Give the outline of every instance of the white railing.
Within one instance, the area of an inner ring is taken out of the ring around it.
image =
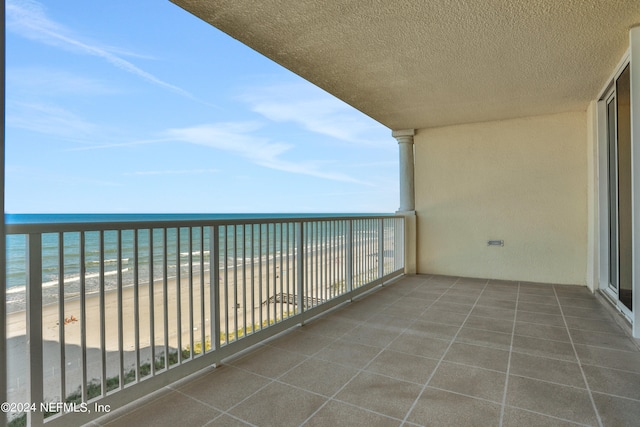
[[[13,224],[6,227],[10,258],[7,262],[7,341],[4,347],[8,361],[7,400],[11,403],[9,422],[54,426],[88,421],[178,379],[221,360],[327,310],[404,273],[404,220],[400,215],[246,220],[32,224]]]

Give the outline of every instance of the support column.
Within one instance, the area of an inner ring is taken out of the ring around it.
[[[632,198],[633,220],[632,228],[633,232],[632,240],[633,256],[632,281],[633,297],[632,301],[633,319],[633,334],[634,338],[640,338],[640,24],[630,29],[630,57],[631,137],[632,167]]]
[[[391,135],[398,141],[399,147],[399,178],[400,206],[397,214],[405,217],[405,274],[417,274],[417,225],[415,209],[414,161],[414,141],[415,129],[394,130]]]
[[[392,136],[398,141],[399,147],[399,167],[400,205],[399,212],[403,213],[413,211],[415,211],[414,160],[414,143],[413,138],[415,134],[415,129],[408,129],[406,130],[398,130],[392,132]]]

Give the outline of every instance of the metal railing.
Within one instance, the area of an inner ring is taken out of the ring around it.
[[[195,221],[32,224],[13,224],[6,227],[9,252],[7,263],[7,341],[4,347],[8,359],[7,400],[16,406],[9,409],[9,423],[25,416],[29,425],[65,425],[97,419],[105,409],[114,409],[258,343],[404,273],[404,218],[399,216],[340,217]]]

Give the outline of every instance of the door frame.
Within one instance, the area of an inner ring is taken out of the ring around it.
[[[597,118],[598,180],[597,187],[598,191],[599,241],[599,272],[598,288],[602,294],[606,296],[618,311],[631,323],[634,336],[640,338],[640,308],[637,303],[638,299],[640,267],[634,262],[632,268],[633,310],[629,310],[619,299],[618,289],[613,289],[610,283],[610,235],[610,200],[609,151],[608,102],[612,100],[616,103],[616,82],[628,64],[631,68],[631,48],[623,56],[597,99]],[[631,156],[632,166],[632,210],[635,211],[640,199],[640,189],[635,182],[640,174],[640,164],[637,160],[638,156],[636,145],[640,146],[640,141],[635,141],[632,129],[632,152]],[[636,234],[640,224],[634,218],[638,215],[633,215],[632,229]],[[633,260],[637,259],[636,251],[640,249],[635,243],[637,239],[634,238],[633,251]],[[633,113],[634,98],[632,93],[631,101],[632,105],[632,124],[637,113]],[[620,228],[617,219],[616,229]],[[616,124],[617,122],[617,105],[616,107]],[[616,127],[616,142],[617,140],[617,125]]]

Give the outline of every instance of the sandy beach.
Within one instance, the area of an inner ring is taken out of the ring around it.
[[[211,340],[210,284],[208,271],[203,275],[194,273],[192,281],[193,297],[190,302],[190,284],[187,276],[181,276],[179,288],[177,278],[167,279],[166,287],[161,279],[153,284],[153,303],[150,302],[149,284],[139,284],[137,302],[133,285],[123,287],[121,294],[122,306],[122,346],[125,372],[135,367],[136,348],[140,349],[141,364],[150,361],[151,319],[153,315],[155,351],[156,358],[164,352],[165,342],[171,350],[190,348],[191,341],[197,345],[202,342],[203,330],[205,342]],[[258,326],[282,318],[282,313],[293,312],[297,308],[287,295],[295,293],[294,263],[271,259],[268,274],[264,262],[260,272],[257,264],[248,264],[237,269],[229,268],[220,272],[220,317],[221,341],[234,340],[237,331],[250,333],[253,325]],[[84,317],[79,298],[65,300],[61,325],[58,303],[44,305],[42,311],[45,370],[45,397],[60,399],[60,334],[63,329],[65,348],[65,373],[67,394],[80,386],[82,370],[81,333],[83,320],[86,326],[87,370],[89,380],[101,378],[102,333],[100,293],[91,293],[85,299]],[[26,311],[20,311],[7,314],[7,328],[9,364],[9,395],[17,401],[25,400],[27,379]],[[118,289],[104,292],[104,348],[107,360],[107,376],[117,376],[120,368],[119,353],[120,348],[119,319],[119,294]],[[320,301],[339,288],[344,281],[338,279],[338,265],[340,261],[336,259],[333,277],[326,277],[322,289],[318,288],[309,296]],[[139,345],[136,345],[135,309],[137,305]],[[323,265],[330,261],[326,256],[318,264]],[[180,308],[180,326],[178,322],[178,304]],[[204,297],[204,316],[201,304]],[[165,332],[165,305],[167,328]]]

